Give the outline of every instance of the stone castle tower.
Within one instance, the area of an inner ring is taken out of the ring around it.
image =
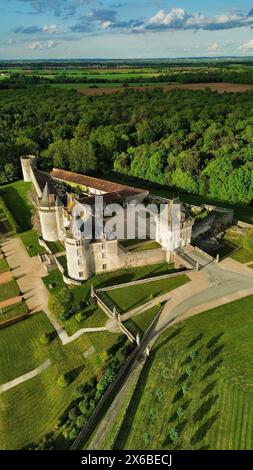
[[[62,219],[62,205],[58,198],[55,194],[50,194],[48,186],[48,183],[46,183],[42,195],[41,199],[39,201],[39,213],[40,221],[41,225],[42,237],[45,241],[49,241],[54,242],[59,240],[59,236],[61,227]]]

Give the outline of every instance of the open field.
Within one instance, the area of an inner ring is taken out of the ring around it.
[[[0,332],[0,382],[4,383],[40,365],[47,359],[51,359],[51,366],[40,375],[0,395],[0,449],[20,449],[39,439],[46,433],[54,430],[58,418],[78,395],[76,389],[77,385],[86,383],[95,376],[107,359],[107,350],[115,344],[120,335],[105,333],[83,335],[73,343],[63,347],[44,313],[40,313],[22,322],[12,326]],[[75,380],[65,389],[61,389],[56,385],[60,374],[71,371]],[[45,332],[51,333],[51,343],[45,347],[39,342],[40,335]],[[55,445],[61,448],[67,446],[63,436],[58,436]],[[84,358],[83,354],[92,348],[94,352],[88,357]]]
[[[117,309],[120,313],[124,313],[129,310],[133,308],[143,304],[154,298],[166,293],[179,287],[190,281],[186,274],[182,274],[181,276],[174,277],[160,280],[148,283],[140,284],[133,286],[126,287],[104,292],[100,295],[105,302],[108,306],[115,305]]]
[[[253,335],[252,322],[253,295],[251,296],[198,315],[171,328],[160,338],[143,372],[131,403],[131,407],[123,423],[119,437],[113,448],[136,449],[168,449],[172,448],[189,449],[252,449],[253,443],[252,431],[253,413],[251,404],[253,397],[253,370],[252,347]]]
[[[156,83],[158,84],[146,85],[141,86],[131,84],[131,87],[138,91],[147,90],[151,90],[159,87],[164,89],[164,91],[168,91],[176,89],[202,90],[204,90],[208,88],[219,93],[232,92],[234,93],[239,92],[244,92],[249,91],[253,89],[253,85],[236,84],[224,83],[200,83],[178,84],[172,84]],[[117,86],[111,87],[103,87],[100,83],[100,88],[86,88],[76,87],[77,84],[70,84],[73,86],[68,88],[74,88],[78,90],[78,92],[82,93],[86,95],[94,95],[107,94],[124,91],[126,88]]]

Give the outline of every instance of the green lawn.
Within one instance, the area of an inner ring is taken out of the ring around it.
[[[19,303],[6,307],[3,310],[2,308],[3,313],[4,314],[0,315],[0,323],[2,323],[4,322],[23,315],[29,312],[29,310],[25,302],[19,302]]]
[[[74,295],[74,302],[77,306],[82,300],[87,300],[90,296],[91,288],[91,284],[97,288],[108,287],[114,285],[146,278],[158,276],[175,272],[174,265],[166,263],[150,265],[140,267],[120,270],[96,275],[91,278],[80,286],[70,287]],[[61,273],[58,269],[55,269],[50,271],[47,277],[43,278],[45,284],[51,293],[56,293],[66,285],[63,280]],[[52,289],[48,288],[51,284]]]
[[[9,265],[8,264],[5,258],[1,258],[3,259],[0,259],[0,273],[4,273],[5,272],[10,271]]]
[[[0,285],[0,301],[3,301],[20,295],[20,291],[18,286],[15,280],[13,280],[11,281]]]
[[[240,249],[240,250],[235,253],[231,256],[232,258],[233,259],[240,262],[241,263],[247,263],[251,261],[253,261],[253,253],[248,251],[243,248]]]
[[[48,276],[47,276],[43,278],[42,279],[47,288],[52,294],[56,294],[61,289],[65,287],[66,287],[66,285],[63,280],[63,278],[61,272],[57,269],[53,269],[49,271]]]
[[[18,226],[16,222],[8,208],[0,192],[0,237],[9,235],[10,236],[14,234],[15,234],[19,227]]]
[[[230,230],[228,230],[226,234],[224,239],[230,246],[232,251],[237,249],[238,248],[235,252],[231,254],[231,258],[241,263],[247,263],[251,261],[253,261],[253,252],[251,252],[247,250],[242,246],[243,244],[243,237],[238,234],[234,233]]]
[[[83,335],[73,343],[63,346],[53,330],[45,314],[40,313],[10,327],[0,331],[0,383],[4,383],[33,369],[49,358],[52,365],[40,375],[0,395],[0,449],[20,449],[41,438],[46,432],[53,431],[58,417],[78,395],[76,391],[76,386],[81,383],[86,383],[97,374],[107,359],[107,350],[117,342],[119,335],[104,333],[89,334]],[[71,371],[75,380],[65,389],[61,389],[56,385],[60,374]],[[52,333],[52,342],[46,346],[41,345],[39,338],[43,332]],[[87,358],[82,354],[94,347],[95,351]],[[60,447],[64,441],[60,438]]]
[[[32,183],[28,183],[23,181],[17,181],[0,187],[0,195],[3,199],[7,207],[11,213],[16,223],[19,227],[19,231],[28,231],[31,227],[31,218],[33,211],[33,206],[29,201],[29,197],[28,195],[32,188]]]
[[[64,273],[68,274],[66,273],[68,272],[67,269],[67,259],[65,255],[61,256],[57,258],[58,261],[64,269]]]
[[[84,319],[80,322],[76,322],[75,315],[68,320],[63,322],[63,324],[68,335],[70,336],[72,335],[81,328],[89,328],[104,327],[108,319],[107,315],[96,305],[92,305],[88,307],[79,311],[84,314]]]
[[[175,277],[160,280],[156,281],[123,288],[110,291],[102,293],[102,297],[105,302],[110,306],[115,305],[119,312],[123,313],[129,310],[147,302],[153,298],[150,298],[151,294],[154,298],[175,289],[190,281],[186,274],[182,274],[182,275]]]
[[[252,353],[253,335],[253,295],[240,300],[195,316],[168,329],[157,342],[149,360],[144,369],[126,417],[123,423],[119,438],[113,447],[124,449],[214,449],[226,450],[235,449],[252,449],[253,445],[252,425],[253,421],[253,357]],[[173,444],[171,438],[173,430],[177,432],[177,442]],[[181,387],[188,383],[188,391],[184,387],[184,394]]]
[[[147,251],[155,249],[161,248],[161,245],[158,243],[154,241],[147,244],[141,245],[131,250],[131,252],[140,252]]]
[[[33,230],[29,230],[20,234],[20,237],[24,244],[28,252],[31,257],[35,256],[40,253],[41,254],[46,252],[45,248],[40,245],[39,242],[39,238],[37,232]]]
[[[65,249],[63,245],[60,241],[54,242],[49,242],[47,241],[46,243],[49,248],[53,254],[54,254],[64,251]]]
[[[124,324],[135,337],[139,332],[140,336],[142,336],[148,328],[158,313],[161,307],[161,305],[157,305],[152,308],[143,312],[140,314],[124,322]]]

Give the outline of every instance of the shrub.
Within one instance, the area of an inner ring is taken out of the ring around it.
[[[39,339],[41,344],[44,345],[48,345],[50,342],[50,334],[48,333],[45,333],[41,334],[41,335]]]
[[[75,316],[75,320],[79,323],[83,321],[84,320],[86,316],[84,312],[78,312]]]
[[[85,424],[86,424],[87,420],[85,416],[82,415],[78,417],[76,423],[77,427],[80,429],[84,428]]]
[[[89,405],[88,401],[88,397],[85,397],[78,405],[79,409],[83,415],[87,415],[88,413],[88,405]]]
[[[58,383],[57,381],[59,387],[61,388],[65,388],[70,385],[72,378],[71,380],[71,375],[68,373],[64,373],[66,374],[62,374],[58,379]]]
[[[79,433],[79,430],[77,428],[73,428],[69,434],[68,437],[68,439],[72,441],[76,439]]]
[[[76,407],[72,407],[74,408],[71,408],[68,414],[69,419],[72,420],[76,420],[76,419],[79,415],[80,414],[78,408]]]

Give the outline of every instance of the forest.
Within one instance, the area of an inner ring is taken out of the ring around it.
[[[26,88],[0,91],[0,184],[4,184],[20,177],[19,157],[24,154],[37,154],[41,169],[50,170],[53,166],[83,173],[106,175],[110,171],[135,177],[192,194],[206,195],[216,199],[233,202],[251,203],[253,199],[253,92],[220,94],[209,91],[174,90],[166,93],[161,89],[137,91],[128,88],[120,95],[85,96],[73,90],[63,90],[44,85],[30,86]]]

